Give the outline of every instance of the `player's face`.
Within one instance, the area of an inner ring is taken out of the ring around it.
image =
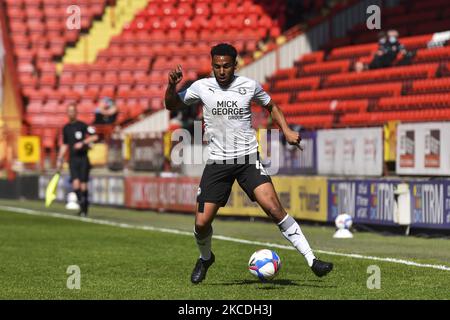
[[[236,61],[230,56],[224,56],[214,55],[212,61],[212,68],[216,79],[218,83],[221,87],[227,87],[232,82],[236,66]]]
[[[77,115],[77,111],[75,107],[73,106],[69,106],[68,111],[67,110],[68,117],[70,121],[74,121],[76,119]]]

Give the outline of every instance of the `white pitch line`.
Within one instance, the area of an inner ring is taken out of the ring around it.
[[[120,223],[106,220],[96,219],[84,217],[72,216],[65,214],[50,212],[46,212],[30,209],[7,206],[0,205],[0,209],[11,212],[20,213],[38,216],[46,216],[79,221],[98,224],[130,229],[134,229],[150,231],[155,231],[190,236],[192,236],[192,232],[188,232],[174,229],[163,228],[148,226],[140,226],[124,223]],[[406,260],[393,258],[387,258],[372,256],[367,256],[359,254],[347,253],[342,253],[330,251],[318,250],[314,250],[315,252],[330,255],[352,258],[388,262],[424,268],[430,268],[447,271],[450,271],[450,267],[444,265],[424,264]],[[291,246],[288,246],[274,243],[254,241],[218,235],[214,235],[213,238],[220,240],[253,245],[291,250],[297,250]]]

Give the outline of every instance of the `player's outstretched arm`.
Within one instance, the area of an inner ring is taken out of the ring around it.
[[[168,85],[165,94],[165,105],[166,109],[172,111],[184,107],[185,105],[177,94],[176,89],[177,84],[181,81],[183,77],[182,70],[181,66],[179,64],[176,69],[169,72],[168,79]]]
[[[283,113],[279,107],[271,100],[268,105],[264,107],[271,113],[272,118],[278,125],[282,131],[288,143],[294,145],[298,145],[300,142],[301,138],[299,133],[289,128],[289,127]]]

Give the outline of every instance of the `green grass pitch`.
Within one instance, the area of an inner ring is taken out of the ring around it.
[[[327,277],[318,278],[309,270],[304,259],[296,251],[279,248],[274,249],[281,257],[282,267],[276,278],[270,283],[261,283],[248,272],[247,263],[251,254],[262,246],[213,239],[213,250],[216,255],[216,262],[210,269],[204,282],[198,285],[190,284],[190,275],[198,254],[193,236],[127,228],[52,217],[9,212],[2,206],[11,206],[74,215],[57,203],[47,210],[43,209],[43,202],[29,201],[4,201],[0,202],[0,299],[224,299],[228,300],[245,299],[416,299],[450,299],[450,271],[418,267],[395,263],[321,254],[317,254],[321,259],[334,262],[336,268]],[[304,225],[303,230],[313,249],[403,259],[425,264],[450,265],[450,241],[446,239],[425,239],[412,237],[388,236],[362,232],[355,233],[353,239],[337,240],[332,238],[334,229],[330,227]],[[193,227],[193,216],[188,214],[163,214],[151,212],[92,207],[90,218],[134,225],[174,229],[191,232]],[[216,235],[288,245],[274,224],[263,222],[237,221],[217,219],[214,223],[214,231]],[[67,268],[71,265],[79,266],[81,274],[80,290],[67,288]],[[368,269],[370,265],[377,265],[381,272],[381,289],[367,289]]]

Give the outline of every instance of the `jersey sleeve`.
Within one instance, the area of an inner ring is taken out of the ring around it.
[[[255,88],[254,95],[252,100],[262,106],[266,106],[271,101],[271,97],[266,93],[262,87],[259,82],[255,82]]]
[[[63,144],[67,144],[69,143],[69,139],[67,130],[67,126],[64,126],[62,131],[63,135]]]
[[[97,133],[96,132],[95,127],[91,126],[86,126],[86,131],[89,135],[93,135]]]
[[[179,96],[182,101],[187,105],[192,105],[201,102],[200,93],[200,85],[199,81],[196,81],[190,85],[187,89],[178,93]]]

